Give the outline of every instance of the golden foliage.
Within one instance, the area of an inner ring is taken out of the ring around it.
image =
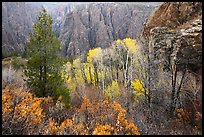
[[[94,135],[110,135],[112,130],[113,130],[113,126],[112,128],[111,126],[107,124],[105,125],[99,125],[94,129],[93,134]]]
[[[99,101],[95,103],[91,103],[89,99],[86,97],[85,97],[78,114],[79,118],[81,122],[88,123],[89,126],[87,128],[89,134],[101,135],[102,134],[108,135],[115,134],[131,134],[138,135],[140,134],[137,127],[134,125],[133,121],[128,122],[128,121],[126,117],[126,110],[123,109],[119,103],[115,101],[113,102],[107,100],[101,101]],[[93,133],[90,132],[92,128],[93,130],[94,128]],[[83,117],[87,115],[87,119]],[[84,119],[80,119],[81,116]]]
[[[103,50],[99,47],[91,50],[89,50],[87,58],[87,61],[89,62],[96,61],[94,62],[101,60],[102,56],[103,56],[102,51]]]
[[[61,103],[61,97],[59,97],[57,103],[55,104],[52,103],[52,97],[36,98],[30,93],[25,91],[21,88],[17,88],[17,91],[16,91],[15,86],[10,85],[3,90],[2,99],[2,108],[3,122],[2,120],[3,129],[12,128],[12,134],[50,134],[59,135],[72,134],[81,135],[102,134],[106,135],[117,134],[132,134],[139,135],[138,128],[134,125],[133,121],[128,121],[126,117],[126,112],[121,106],[118,102],[113,102],[106,100],[100,100],[91,102],[88,97],[84,97],[80,108],[75,110],[74,114],[69,118],[64,117],[61,122],[55,117],[60,117],[65,111],[63,113],[63,106]],[[19,98],[16,92],[21,91]],[[17,104],[14,100],[18,99]],[[10,126],[12,122],[13,126]]]
[[[57,123],[56,123],[51,119],[53,118],[49,118],[49,122],[45,129],[45,134],[57,134],[58,128]]]
[[[3,121],[2,121],[5,127],[9,126],[10,125],[15,125],[21,127],[25,130],[29,128],[31,128],[29,132],[31,134],[35,134],[37,125],[39,127],[43,126],[42,125],[42,122],[45,115],[43,112],[43,110],[40,105],[43,100],[43,98],[34,98],[31,93],[24,91],[23,92],[23,88],[17,88],[15,89],[14,85],[10,84],[3,90],[2,99],[3,106],[2,104],[3,110]]]
[[[134,92],[133,93],[137,96],[143,96],[145,93],[145,88],[143,86],[142,80],[141,82],[139,79],[134,80],[136,81],[131,81],[132,85],[134,89]],[[146,93],[148,96],[148,91],[146,88]]]
[[[131,54],[135,54],[138,53],[139,47],[136,45],[138,45],[136,40],[134,39],[128,38],[126,38],[122,40],[119,39],[115,41],[116,46],[117,45],[121,45],[129,51],[130,51]]]

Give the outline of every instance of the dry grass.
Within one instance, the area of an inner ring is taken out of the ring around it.
[[[2,66],[2,89],[7,85],[10,83],[18,83],[19,86],[26,84],[25,83],[23,79],[24,77],[22,70],[22,69],[17,70],[13,69],[11,65],[5,65],[7,66]]]

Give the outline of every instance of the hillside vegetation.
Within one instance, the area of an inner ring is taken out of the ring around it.
[[[118,38],[110,42],[108,46],[102,47],[98,46],[87,49],[87,52],[81,52],[79,55],[71,54],[67,57],[62,57],[60,53],[63,49],[53,27],[53,21],[51,17],[44,8],[40,12],[29,36],[29,40],[24,46],[25,50],[20,56],[16,53],[9,54],[5,53],[2,59],[2,134],[7,135],[153,135],[202,135],[202,78],[201,73],[202,67],[200,58],[202,53],[198,47],[203,43],[200,39],[202,22],[197,18],[193,20],[185,27],[181,30],[164,26],[157,27],[152,25],[153,28],[144,28],[143,34],[145,38],[137,39],[130,37]],[[152,20],[160,13],[156,11],[147,24],[151,24]],[[161,6],[171,7],[171,4],[165,3]],[[191,52],[185,48],[190,48]],[[167,13],[171,14],[170,9]]]

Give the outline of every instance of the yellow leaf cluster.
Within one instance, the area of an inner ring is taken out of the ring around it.
[[[88,53],[87,60],[88,62],[97,61],[101,60],[102,55],[103,57],[102,50],[99,46],[98,48],[96,48],[91,50],[90,49]]]
[[[146,90],[146,94],[148,94],[148,90],[147,89],[144,89],[142,81],[141,81],[138,79],[134,80],[136,81],[131,81],[132,85],[134,89],[134,92],[133,93],[137,96],[145,95],[144,94],[145,90]]]
[[[115,41],[116,46],[119,45],[123,45],[123,47],[127,49],[129,51],[131,52],[129,53],[136,54],[139,49],[138,50],[137,41],[135,39],[127,38],[126,38],[122,40],[119,39]]]
[[[123,40],[125,44],[125,45],[130,52],[134,54],[137,52],[136,41],[135,39],[127,38]]]

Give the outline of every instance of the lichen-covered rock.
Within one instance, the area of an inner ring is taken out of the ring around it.
[[[168,69],[172,64],[175,60],[179,70],[179,71],[183,71],[186,66],[190,70],[197,73],[201,75],[200,71],[202,68],[202,13],[201,9],[202,3],[192,3],[180,2],[178,3],[165,3],[158,8],[147,22],[145,28],[144,26],[143,35],[149,43],[149,49],[151,54],[150,56],[152,61],[160,62]],[[161,18],[162,15],[165,20],[161,21],[157,21],[156,17]],[[180,10],[178,15],[175,14],[176,10]],[[180,19],[186,17],[186,20]],[[172,7],[178,7],[174,9]],[[167,8],[164,10],[163,8]],[[171,17],[175,19],[171,19]],[[155,19],[154,21],[151,19]],[[175,22],[179,22],[178,24]]]
[[[174,29],[186,24],[185,23],[189,22],[196,19],[197,18],[202,18],[202,2],[164,2],[159,8],[155,9],[153,13],[150,17],[146,23],[144,27],[143,35],[144,35],[148,38],[150,35],[150,31],[152,28],[159,27],[167,27],[171,29]]]
[[[169,31],[167,27],[158,27],[151,29],[149,43],[150,41],[150,51],[155,55],[154,58],[159,60],[165,64],[165,66],[168,66],[173,62],[171,61],[176,60],[177,64],[180,68],[178,69],[182,70],[185,66],[185,65],[191,70],[195,72],[202,66],[202,26],[198,24],[196,25],[198,26],[192,26],[199,20],[197,20],[191,24],[193,25],[189,27],[181,30],[174,31],[170,30]],[[201,23],[203,22],[200,19]]]

